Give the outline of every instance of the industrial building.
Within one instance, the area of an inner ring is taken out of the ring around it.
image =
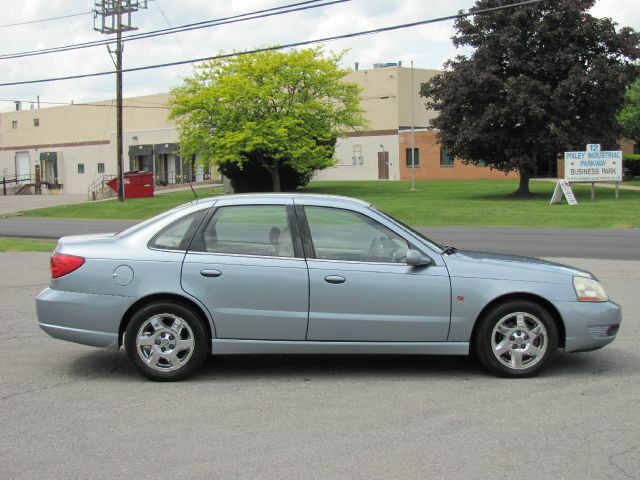
[[[335,152],[336,166],[317,173],[316,180],[404,180],[412,177],[412,171],[417,179],[479,179],[504,178],[505,174],[485,167],[467,166],[452,158],[437,144],[434,133],[426,128],[434,113],[425,109],[424,99],[419,96],[420,85],[436,74],[437,70],[413,69],[396,64],[383,64],[371,69],[356,69],[348,74],[345,80],[357,83],[363,88],[362,103],[368,123],[367,131],[350,132],[338,139]],[[34,104],[16,104],[16,111],[0,114],[0,172],[2,178],[18,180],[15,184],[5,182],[13,192],[34,180],[37,169],[43,185],[43,193],[85,193],[91,198],[116,172],[116,115],[115,100],[41,108]],[[153,171],[156,183],[162,185],[219,178],[215,168],[199,164],[197,158],[183,159],[178,156],[178,132],[174,123],[168,119],[167,93],[124,99],[124,135],[125,169]],[[411,144],[415,147],[412,165]]]

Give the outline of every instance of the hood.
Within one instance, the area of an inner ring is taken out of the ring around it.
[[[592,273],[571,266],[531,257],[473,251],[458,251],[450,255],[444,255],[443,258],[449,269],[452,276],[473,276],[477,278],[489,278],[549,282],[550,277],[563,276],[578,276],[596,278]]]

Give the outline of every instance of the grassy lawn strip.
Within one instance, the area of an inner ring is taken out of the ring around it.
[[[640,227],[640,191],[620,190],[620,200],[614,200],[614,189],[596,187],[596,202],[590,202],[590,185],[574,185],[573,189],[579,203],[575,206],[569,206],[565,203],[557,205],[548,205],[556,183],[544,181],[531,181],[532,198],[515,198],[510,194],[518,187],[515,180],[480,180],[476,181],[420,181],[416,183],[416,191],[410,191],[410,182],[380,181],[355,181],[313,182],[300,192],[342,195],[360,198],[414,226],[513,226],[536,227],[599,228],[619,228]],[[193,194],[189,191],[160,195],[153,198],[128,200],[123,203],[113,200],[26,211],[23,215],[31,217],[58,218],[115,219],[142,220],[173,207],[193,200]],[[202,197],[220,194],[220,189],[200,189],[198,194]]]
[[[141,220],[146,219],[182,204],[193,201],[195,197],[190,190],[162,194],[151,198],[131,199],[120,203],[117,199],[68,205],[30,210],[21,212],[20,215],[27,217],[46,218],[104,219],[133,220]],[[207,197],[221,194],[221,189],[207,188],[197,190],[199,198]]]
[[[302,191],[309,192],[353,196],[367,201],[405,222],[414,226],[445,226],[449,225],[476,226],[564,227],[569,228],[617,228],[640,227],[640,191],[620,190],[620,200],[614,200],[614,189],[596,187],[596,202],[590,200],[590,185],[572,185],[579,205],[570,206],[565,203],[554,205],[549,204],[555,185],[552,181],[531,181],[530,188],[535,195],[529,198],[515,198],[511,194],[517,187],[517,182],[509,180],[481,180],[476,181],[425,181],[416,183],[416,191],[410,191],[411,182],[314,182]]]
[[[31,239],[16,238],[0,237],[0,252],[27,252],[25,251],[34,252],[32,251],[41,252],[52,252],[56,245],[56,242],[35,240]]]

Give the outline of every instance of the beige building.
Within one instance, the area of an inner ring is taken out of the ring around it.
[[[481,167],[466,167],[453,160],[442,163],[443,155],[432,134],[424,129],[435,112],[425,110],[424,100],[419,95],[420,85],[439,72],[435,70],[411,69],[393,64],[377,68],[352,71],[345,79],[362,85],[362,103],[369,124],[365,131],[353,132],[339,138],[335,151],[336,166],[318,173],[317,180],[337,180],[406,179],[411,151],[407,142],[413,124],[415,132],[414,139],[417,177],[426,179],[451,178],[504,178],[504,174]],[[85,193],[89,195],[99,185],[116,174],[116,110],[114,101],[99,102],[38,109],[23,104],[18,111],[0,114],[0,174],[6,179],[17,179],[18,184],[33,182],[38,167],[46,192]],[[157,184],[179,183],[186,180],[197,181],[209,178],[208,167],[193,167],[193,160],[186,162],[176,155],[178,134],[175,124],[168,119],[168,93],[124,99],[123,137],[125,169],[153,171]]]

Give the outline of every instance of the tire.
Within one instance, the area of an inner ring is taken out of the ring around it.
[[[535,302],[527,300],[514,300],[497,305],[484,315],[477,329],[474,340],[474,353],[484,366],[492,373],[499,376],[511,378],[520,378],[533,376],[543,369],[552,359],[556,352],[558,344],[558,330],[555,322],[547,310]]]
[[[164,301],[145,305],[133,315],[126,329],[124,342],[126,351],[130,361],[143,376],[156,381],[175,381],[183,379],[197,370],[208,356],[208,335],[202,320],[193,310],[179,303]]]

